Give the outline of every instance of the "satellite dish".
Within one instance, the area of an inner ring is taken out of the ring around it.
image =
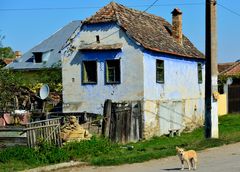
[[[46,84],[44,84],[40,89],[40,98],[43,100],[47,98],[49,94],[49,92],[50,90],[48,85]]]
[[[232,78],[228,78],[226,83],[228,84],[226,85],[231,85],[233,81],[233,79]]]

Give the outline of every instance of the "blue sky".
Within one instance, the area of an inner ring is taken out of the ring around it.
[[[69,22],[75,20],[82,20],[94,14],[98,9],[111,2],[111,0],[30,0],[0,0],[0,34],[5,36],[3,43],[4,46],[10,46],[15,50],[19,50],[25,52],[45,39],[54,33]],[[180,8],[183,13],[183,32],[194,44],[200,51],[204,52],[205,46],[205,0],[159,0],[156,5],[146,12],[160,16],[164,18],[171,23],[171,11],[176,7]],[[240,59],[240,48],[239,44],[240,36],[239,30],[240,26],[240,0],[218,0],[217,12],[218,36],[218,62],[228,62]],[[140,10],[144,10],[155,0],[116,0],[114,1],[126,6]],[[222,5],[237,13],[236,15],[219,5]],[[52,8],[71,8],[67,10],[58,10]],[[51,8],[51,10],[41,9],[38,8]],[[29,9],[27,10],[15,10],[17,9]],[[31,9],[37,9],[39,10],[28,10]]]

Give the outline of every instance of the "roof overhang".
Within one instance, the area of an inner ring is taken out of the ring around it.
[[[121,43],[116,43],[114,44],[97,44],[83,45],[79,46],[78,50],[84,50],[82,51],[86,50],[84,51],[89,50],[117,50],[122,48],[123,46],[123,44]]]

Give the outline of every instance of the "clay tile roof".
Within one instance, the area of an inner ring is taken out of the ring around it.
[[[228,63],[222,63],[218,64],[218,72],[221,73],[233,65],[235,62],[230,62]]]
[[[133,38],[136,42],[140,43],[144,48],[155,51],[165,53],[181,56],[193,58],[205,58],[203,54],[190,42],[188,38],[183,35],[183,44],[181,45],[175,41],[172,35],[172,25],[162,18],[161,17],[150,14],[129,8],[114,2],[111,3],[102,8],[92,16],[84,21],[84,23],[89,23],[89,24],[109,22],[116,22],[122,29],[126,31],[129,36]]]
[[[10,58],[6,58],[2,60],[7,64],[9,64],[15,60],[15,59]]]
[[[232,65],[225,70],[220,73],[220,75],[224,75],[229,76],[239,75],[240,73],[240,62],[234,62]]]

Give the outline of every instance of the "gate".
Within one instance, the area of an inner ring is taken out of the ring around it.
[[[228,88],[228,112],[231,113],[240,112],[240,85],[229,85]]]
[[[111,141],[116,142],[125,143],[142,139],[143,135],[143,126],[141,108],[141,101],[125,103],[112,103],[111,100],[106,100],[104,107],[104,119],[105,119],[103,123],[103,134],[107,137],[109,137]]]
[[[29,147],[34,147],[38,144],[39,140],[44,141],[45,141],[50,144],[54,144],[61,147],[62,143],[60,136],[60,118],[54,118],[56,119],[51,119],[45,120],[29,123],[25,126],[28,127],[24,130],[27,132],[27,143]]]

